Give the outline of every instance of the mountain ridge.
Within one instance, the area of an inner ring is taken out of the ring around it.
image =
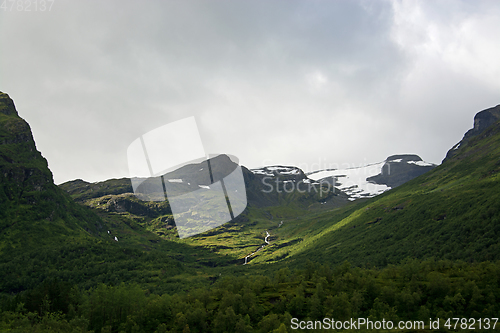
[[[308,207],[320,207],[329,202],[334,204],[324,207],[323,211],[330,211],[346,204],[348,198],[342,190],[338,191],[333,186],[333,191],[322,193],[301,193],[297,189],[303,190],[312,185],[320,185],[332,190],[332,185],[337,186],[337,178],[330,179],[331,183],[322,183],[307,175],[299,168],[287,166],[267,166],[262,168],[249,170],[242,166],[250,205],[238,222],[220,228],[210,233],[212,235],[222,235],[229,230],[244,230],[247,222],[252,224],[255,219],[262,219],[262,223],[270,217],[276,231],[286,230],[287,223],[276,219],[289,218],[295,214],[307,214]],[[124,178],[95,183],[89,183],[82,180],[77,180],[61,184],[61,188],[69,192],[71,196],[100,214],[113,214],[106,218],[110,221],[120,216],[121,221],[128,219],[161,236],[163,227],[172,231],[173,222],[167,201],[155,204],[141,203],[132,193],[129,179]],[[15,144],[28,145],[26,152],[37,154],[37,159],[30,159],[43,164],[40,170],[50,176],[48,186],[54,187],[50,171],[45,160],[36,149],[32,135],[30,136],[29,125],[19,118],[13,102],[4,103],[1,121],[2,127],[1,136],[3,161],[0,167],[4,170],[12,163],[6,159],[12,159],[8,153],[10,145]],[[448,170],[453,163],[468,159],[470,155],[477,156],[487,154],[481,158],[488,158],[488,149],[481,142],[496,135],[495,126],[491,125],[472,136],[467,134],[468,144],[457,148],[456,155],[451,160],[455,162],[447,162],[440,166],[439,170]],[[392,172],[404,163],[412,167],[434,167],[426,163],[417,155],[400,154],[390,156],[382,163],[374,164],[384,172],[384,166],[392,168]],[[177,170],[176,178],[196,177],[192,171],[201,170],[200,165],[192,165],[183,170]],[[228,169],[221,163],[218,178],[223,177]],[[4,181],[0,195],[7,196],[10,187],[5,185]],[[273,194],[263,191],[270,184],[274,185]],[[393,206],[404,209],[407,205],[403,202]],[[482,148],[476,152],[471,152],[478,143]],[[31,201],[24,199],[27,204],[38,205],[37,201]],[[449,218],[449,214],[444,213],[436,215],[438,220],[444,215]],[[391,194],[387,192],[380,196],[382,200]],[[17,129],[8,136],[8,128]],[[13,210],[3,209],[2,214],[7,214]],[[380,221],[377,216],[372,222],[376,225]],[[32,186],[25,194],[37,189]],[[28,163],[28,160],[21,160],[19,164]],[[287,186],[295,191],[286,192]],[[71,204],[62,207],[72,209]],[[123,233],[118,239],[126,239]],[[23,179],[20,183],[31,184]],[[298,207],[305,209],[299,213]],[[43,214],[36,218],[47,217]],[[496,172],[494,168],[487,172]],[[2,96],[7,101],[9,96]],[[22,158],[23,154],[19,154],[18,158]],[[352,206],[347,205],[347,211]],[[274,182],[266,183],[270,179]],[[94,231],[97,236],[99,231]],[[475,119],[483,119],[476,116]],[[475,122],[481,124],[481,120]],[[321,214],[321,210],[315,212]],[[218,157],[224,159],[223,155]]]
[[[333,179],[340,190],[346,192],[351,201],[363,198],[371,198],[403,184],[408,181],[434,168],[435,164],[424,162],[418,155],[410,154],[399,154],[390,156],[381,162],[368,164],[341,169],[334,169],[320,170],[308,173],[308,176],[316,181],[328,181],[333,183]]]
[[[303,250],[301,256],[310,257],[315,254],[318,261],[322,262],[334,257],[337,263],[347,260],[358,265],[371,265],[384,266],[388,264],[396,264],[403,258],[465,260],[470,262],[500,259],[500,245],[495,235],[500,231],[500,210],[498,206],[500,199],[500,119],[469,139],[466,145],[459,147],[454,155],[432,170],[394,189],[365,202],[361,202],[345,216],[330,220],[331,226],[326,227],[322,237],[309,244],[308,248]]]
[[[242,167],[250,192],[256,201],[240,217],[217,228],[185,239],[173,238],[174,225],[167,202],[140,202],[130,191],[129,179],[115,179],[93,184],[78,179],[64,185],[79,204],[81,215],[75,216],[76,203],[42,176],[50,172],[27,136],[25,125],[10,110],[0,114],[0,177],[6,169],[22,176],[18,179],[0,178],[0,222],[16,222],[0,233],[0,330],[23,332],[113,332],[117,331],[178,332],[285,332],[294,318],[303,318],[311,323],[322,318],[386,320],[420,320],[425,332],[429,318],[495,318],[500,308],[500,206],[500,122],[493,124],[456,149],[455,155],[441,165],[393,189],[373,198],[327,207],[326,202],[348,199],[324,192],[325,196],[296,192],[285,193],[286,188],[307,189],[307,177],[299,169],[284,166],[266,167],[256,173]],[[383,165],[422,164],[416,156],[394,155],[376,165],[382,170]],[[102,222],[101,232],[81,231],[93,221],[87,219],[89,210]],[[180,172],[177,185],[190,186]],[[265,193],[266,185],[273,184],[276,193]],[[201,170],[200,165],[191,165],[186,172]],[[25,129],[19,132],[7,132],[9,128]],[[28,241],[34,237],[47,238],[42,241]],[[332,178],[326,188],[337,184]],[[229,170],[221,165],[222,176]],[[15,209],[4,210],[6,203]]]
[[[26,244],[44,243],[47,239],[37,239],[35,230],[52,230],[55,238],[57,234],[90,234],[97,235],[102,227],[102,222],[99,217],[89,210],[76,204],[68,195],[54,184],[52,174],[48,167],[47,161],[37,149],[29,124],[20,117],[11,98],[6,93],[0,93],[0,235],[9,234],[10,243],[3,246],[20,248]]]
[[[420,156],[411,154],[404,154],[402,155],[393,155],[388,157],[382,167],[380,174],[367,178],[367,181],[382,185],[386,185],[391,188],[397,187],[431,170],[437,166],[435,164],[424,162]]]
[[[480,134],[500,119],[500,105],[486,109],[479,112],[475,114],[473,124],[473,128],[468,130],[464,135],[461,141],[454,145],[447,153],[445,157],[442,162],[443,163],[455,155],[457,149],[461,146],[466,145],[471,139]]]
[[[21,293],[34,288],[44,281],[58,280],[88,289],[102,283],[112,284],[146,274],[157,281],[164,280],[189,272],[190,280],[205,281],[207,276],[198,276],[196,270],[205,267],[228,266],[232,258],[222,257],[206,248],[163,239],[143,226],[144,215],[157,218],[158,214],[170,212],[166,203],[139,204],[135,201],[122,200],[119,196],[105,195],[101,201],[107,200],[105,209],[75,202],[68,193],[54,184],[52,174],[45,159],[36,148],[29,124],[20,117],[8,94],[0,93],[0,272],[0,306],[4,295]],[[92,184],[79,180],[73,183],[72,189],[78,196],[79,187],[89,187],[88,191],[92,192]],[[163,284],[161,288],[180,288],[184,283]],[[129,190],[130,183],[124,184],[118,182],[103,191],[122,186]],[[163,225],[168,226],[170,222],[157,219]],[[39,307],[31,306],[29,311],[39,311]]]

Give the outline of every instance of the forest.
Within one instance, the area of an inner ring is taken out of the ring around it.
[[[314,321],[330,318],[337,320],[348,320],[352,318],[366,318],[372,320],[419,320],[428,324],[430,320],[440,320],[441,331],[460,331],[460,324],[456,330],[445,328],[447,318],[460,318],[491,319],[492,326],[500,311],[500,263],[485,262],[473,264],[443,260],[407,260],[399,265],[392,265],[382,268],[353,267],[348,261],[339,266],[319,265],[308,260],[302,269],[291,270],[285,267],[275,272],[272,276],[260,275],[221,276],[205,285],[171,294],[159,294],[143,288],[140,283],[99,284],[87,289],[60,279],[47,279],[39,285],[14,296],[3,295],[0,302],[2,312],[0,326],[1,332],[209,332],[291,332],[292,318]],[[475,330],[481,331],[476,321]]]

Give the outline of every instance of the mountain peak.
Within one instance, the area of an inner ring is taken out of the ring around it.
[[[336,185],[349,196],[350,201],[361,198],[369,198],[375,196],[400,185],[434,168],[436,165],[423,161],[420,156],[413,154],[398,154],[389,156],[386,160],[381,162],[351,167],[343,169],[337,169],[321,170],[308,174],[309,178],[318,181],[324,181],[328,178],[333,177]]]
[[[21,118],[15,108],[14,103],[6,93],[0,93],[0,234],[5,236],[5,232],[10,232],[18,237],[15,243],[44,241],[48,238],[44,236],[39,240],[33,235],[46,227],[47,235],[57,229],[64,233],[68,228],[78,230],[85,228],[87,232],[91,230],[95,231],[100,222],[99,218],[76,204],[54,184],[52,174],[48,167],[48,163],[36,147],[29,124]],[[33,221],[40,221],[36,230],[30,227]],[[28,231],[35,233],[30,236],[25,235]]]
[[[386,160],[386,162],[392,162],[396,161],[401,162],[408,162],[412,161],[414,162],[423,161],[420,156],[413,154],[403,154],[399,155],[395,155],[389,156]]]
[[[384,184],[391,188],[397,187],[410,180],[417,177],[422,174],[425,173],[435,167],[437,165],[423,161],[418,155],[410,154],[406,154],[402,155],[393,155],[387,158],[379,174],[375,176],[367,178],[367,181],[379,184]]]
[[[306,178],[304,172],[300,168],[291,166],[274,165],[276,166],[267,166],[249,170],[255,174],[273,177],[276,176],[287,176],[287,177],[295,175],[296,176],[300,176],[300,178]]]
[[[1,92],[0,93],[0,113],[1,113],[8,116],[13,115],[18,115],[18,114],[15,108],[13,100],[10,98],[8,94]]]
[[[473,128],[467,131],[461,141],[453,146],[447,153],[445,158],[443,159],[443,163],[452,157],[456,154],[458,148],[466,145],[470,139],[477,136],[489,127],[495,123],[500,120],[500,105],[478,112],[474,117],[474,123]]]
[[[465,138],[469,138],[476,135],[480,133],[500,119],[500,105],[478,112],[474,117],[474,127],[465,134]]]

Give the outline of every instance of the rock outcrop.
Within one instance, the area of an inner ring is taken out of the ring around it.
[[[457,150],[461,147],[465,147],[470,140],[480,134],[485,130],[500,120],[500,105],[481,111],[476,114],[474,118],[474,124],[473,128],[466,132],[462,140],[451,148],[447,153],[446,156],[442,162],[443,163],[448,160],[456,154]]]
[[[20,117],[11,98],[6,94],[0,92],[0,237],[6,236],[13,245],[22,247],[32,243],[44,241],[60,232],[66,233],[73,229],[76,233],[89,232],[96,234],[102,226],[102,221],[93,213],[86,208],[77,204],[63,191],[54,184],[53,177],[46,160],[36,148],[31,129],[27,122]]]
[[[13,102],[7,94],[0,93],[0,196],[12,203],[23,204],[36,204],[43,192],[55,189],[52,174],[48,168],[47,162],[36,148],[35,142],[32,135],[30,127],[26,121],[19,117]]]
[[[384,184],[391,188],[397,187],[412,179],[417,177],[427,172],[436,167],[434,164],[425,162],[417,155],[406,154],[404,155],[394,155],[387,158],[381,170],[381,173],[375,176],[367,178],[367,181],[377,184]]]

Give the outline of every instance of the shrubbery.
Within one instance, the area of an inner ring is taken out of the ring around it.
[[[454,317],[481,318],[497,317],[500,310],[500,263],[467,264],[462,262],[408,260],[402,264],[381,269],[354,268],[347,262],[334,268],[310,263],[302,270],[291,271],[286,268],[277,271],[274,276],[250,276],[221,278],[209,286],[171,295],[158,295],[142,289],[136,284],[120,284],[115,286],[100,284],[88,290],[57,280],[47,281],[35,288],[21,293],[16,296],[3,296],[1,303],[2,310],[0,328],[7,331],[11,329],[15,332],[226,332],[277,332],[286,328],[289,332],[292,316],[304,320],[321,320],[326,317],[345,320],[351,318],[370,318],[374,320],[421,320],[428,323],[429,318],[450,318]]]

